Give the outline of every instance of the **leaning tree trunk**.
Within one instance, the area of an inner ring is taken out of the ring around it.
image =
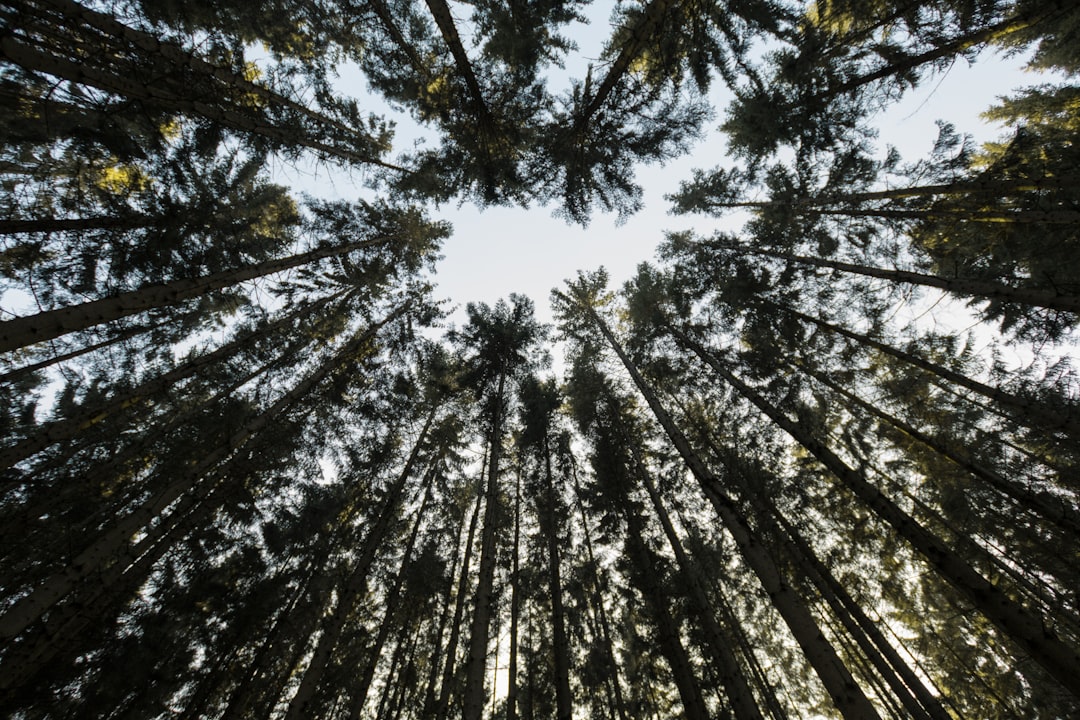
[[[644,525],[638,513],[624,500],[624,516],[627,522],[627,555],[633,560],[634,570],[632,576],[639,588],[657,628],[661,653],[667,661],[683,706],[683,716],[687,720],[709,720],[709,715],[702,696],[700,684],[694,674],[688,653],[681,640],[678,624],[671,613],[669,599],[661,586],[661,574],[654,561],[653,555],[644,542]]]
[[[837,707],[847,720],[879,719],[877,711],[867,698],[822,632],[802,599],[784,579],[767,550],[738,512],[733,502],[723,494],[719,480],[711,473],[693,450],[640,372],[613,335],[605,322],[584,299],[579,304],[619,358],[670,440],[684,460],[735,541],[744,559],[758,578],[777,610],[783,618]]]
[[[334,650],[360,596],[365,588],[369,570],[379,548],[391,532],[405,494],[405,487],[414,470],[438,409],[435,405],[428,413],[423,426],[397,478],[388,490],[377,519],[370,526],[355,561],[338,593],[337,603],[333,612],[322,624],[320,635],[299,687],[290,702],[285,715],[286,720],[296,720],[313,716],[315,695]]]
[[[9,607],[0,618],[0,642],[6,642],[17,636],[41,617],[79,583],[110,562],[130,563],[138,558],[131,555],[136,546],[131,544],[131,538],[146,528],[177,500],[193,491],[198,497],[202,479],[209,471],[299,402],[308,397],[315,387],[374,337],[378,329],[406,312],[410,305],[407,301],[375,325],[358,334],[328,360],[265,410],[251,418],[222,444],[209,452],[161,491],[154,494],[128,515],[115,521],[98,539],[73,558],[63,570],[50,577]],[[216,486],[210,483],[203,492],[211,493]]]
[[[1047,407],[1036,401],[1026,399],[987,385],[954,371],[861,334],[770,301],[761,301],[766,305],[780,310],[802,320],[880,351],[994,401],[1013,412],[1016,421],[1026,426],[1064,432],[1074,438],[1080,439],[1080,421],[1065,413]]]
[[[743,255],[767,257],[881,279],[936,288],[956,295],[973,296],[1008,302],[1014,302],[1076,313],[1080,313],[1080,297],[1063,294],[1053,290],[1012,287],[998,283],[979,279],[949,278],[909,271],[882,268],[794,254],[767,249],[725,245],[724,249]]]
[[[638,458],[639,473],[676,560],[707,642],[707,647],[719,673],[725,694],[737,720],[764,720],[747,681],[730,646],[730,641],[721,630],[700,578],[700,569],[686,552],[676,532],[659,492],[642,461]]]
[[[1046,492],[1037,493],[1024,487],[975,461],[957,444],[942,440],[919,430],[910,424],[874,406],[840,385],[822,373],[806,367],[801,363],[792,363],[792,367],[807,374],[887,425],[939,454],[976,478],[984,481],[1017,502],[1021,506],[1080,538],[1080,518],[1073,507],[1063,499]]]
[[[389,239],[377,239],[316,248],[304,253],[198,277],[175,280],[157,285],[150,285],[114,296],[17,318],[0,323],[0,352],[11,351],[148,310],[167,307],[256,278],[351,252],[363,248],[388,243]]]
[[[193,376],[210,366],[237,354],[255,342],[289,325],[299,317],[317,312],[326,305],[343,295],[342,291],[291,311],[264,327],[251,330],[211,352],[190,359],[173,369],[159,376],[147,380],[135,387],[117,394],[95,407],[85,409],[66,418],[38,426],[32,436],[0,451],[0,470],[6,469],[52,445],[70,439],[114,414],[125,411],[162,393],[175,384]]]
[[[544,531],[547,547],[548,583],[549,593],[552,609],[553,655],[555,675],[556,705],[556,720],[571,720],[573,712],[572,699],[569,680],[570,666],[570,650],[565,625],[565,612],[562,591],[558,530],[554,485],[548,434],[545,428],[542,446],[544,458],[546,521]]]
[[[948,544],[925,528],[865,479],[861,473],[851,468],[801,424],[793,421],[730,371],[714,356],[680,329],[667,325],[673,335],[755,406],[809,452],[838,478],[862,501],[916,549],[937,572],[963,595],[988,619],[1022,648],[1053,677],[1072,693],[1080,697],[1080,654],[1056,636],[1043,616],[1027,609],[981,575],[951,549]]]
[[[451,632],[445,656],[445,663],[439,697],[433,715],[439,720],[445,720],[449,710],[450,696],[454,689],[454,677],[457,671],[456,657],[467,594],[470,567],[473,550],[473,543],[483,498],[483,493],[478,493],[468,530],[466,544],[455,601],[455,606]]]

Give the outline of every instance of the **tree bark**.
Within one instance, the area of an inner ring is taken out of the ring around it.
[[[480,720],[485,703],[484,687],[489,629],[493,600],[493,584],[497,550],[498,498],[498,477],[502,448],[503,409],[506,373],[503,369],[499,374],[491,421],[491,434],[489,440],[489,461],[485,509],[481,540],[481,550],[474,610],[472,622],[463,701],[463,720]]]
[[[720,676],[726,697],[737,720],[764,720],[727,638],[717,622],[715,612],[700,581],[700,569],[685,551],[651,476],[639,457],[637,462],[640,476],[675,557],[707,641],[707,648]]]
[[[150,285],[114,296],[22,317],[0,323],[0,352],[7,352],[148,310],[167,307],[249,280],[361,249],[388,243],[391,239],[377,239],[334,246],[326,246],[288,257],[271,260],[241,268],[214,273],[200,277],[181,279],[155,285]]]
[[[445,663],[439,696],[434,715],[439,720],[445,720],[448,714],[450,697],[454,689],[453,682],[456,671],[456,659],[467,592],[474,536],[478,521],[483,498],[482,494],[478,494],[467,532],[466,544],[455,602],[454,614],[450,637],[445,655]]]
[[[821,631],[801,598],[783,578],[768,552],[737,511],[734,504],[720,490],[721,484],[692,450],[684,435],[678,430],[669,414],[597,312],[580,297],[579,306],[586,313],[619,358],[670,440],[683,458],[734,539],[743,557],[758,578],[774,605],[785,621],[840,712],[849,720],[878,719],[879,715],[857,684]]]
[[[6,469],[52,445],[73,438],[81,432],[105,420],[111,415],[128,410],[134,406],[150,400],[176,383],[191,377],[207,367],[238,353],[256,340],[267,336],[285,327],[301,316],[315,312],[341,296],[344,292],[338,292],[309,305],[299,307],[263,327],[252,330],[213,351],[193,358],[160,376],[147,380],[132,389],[118,393],[97,407],[89,408],[66,418],[37,426],[33,435],[0,451],[0,470]]]
[[[789,314],[805,322],[810,323],[878,350],[948,381],[984,396],[1011,410],[1016,421],[1025,426],[1063,432],[1074,438],[1080,439],[1080,421],[1058,411],[1045,407],[1036,401],[1028,400],[990,386],[904,351],[898,349],[869,337],[764,299],[763,304]]]
[[[324,620],[314,652],[305,670],[299,687],[290,702],[285,714],[286,720],[314,717],[315,694],[322,680],[323,674],[359,597],[365,588],[369,570],[378,550],[389,535],[402,503],[406,484],[412,475],[420,455],[422,446],[434,421],[438,406],[431,409],[403,467],[395,481],[388,490],[377,519],[372,523],[345,581],[338,589],[338,599],[333,613]]]
[[[200,496],[200,482],[208,471],[243,445],[253,436],[268,426],[290,408],[308,396],[312,390],[344,361],[352,356],[376,335],[377,329],[406,312],[410,304],[406,302],[379,322],[353,338],[337,353],[276,401],[267,409],[251,418],[221,445],[209,452],[191,468],[183,472],[164,489],[154,494],[128,515],[119,519],[96,540],[73,558],[65,569],[47,579],[6,610],[0,618],[0,642],[7,642],[20,634],[67,594],[79,582],[110,562],[132,563],[135,559],[130,539],[146,527],[175,501],[192,492]],[[204,492],[211,493],[216,485],[211,484]]]
[[[741,247],[732,245],[724,248],[741,255],[770,257],[791,262],[887,280],[936,288],[958,295],[982,297],[1007,302],[1014,302],[1080,314],[1080,297],[1060,293],[1056,291],[1033,288],[1012,287],[998,283],[979,279],[961,278],[948,278],[916,272],[867,266],[815,257],[798,255],[760,248]]]
[[[555,676],[556,704],[556,720],[571,720],[573,713],[573,701],[569,683],[570,661],[569,645],[565,625],[560,560],[558,547],[559,543],[554,484],[551,463],[551,454],[548,435],[545,428],[542,446],[545,465],[544,469],[546,498],[546,526],[543,530],[546,537],[548,561],[548,581],[549,595],[552,607],[553,653]]]
[[[1080,696],[1080,654],[1057,637],[1041,614],[1029,611],[977,572],[943,541],[926,529],[865,479],[862,474],[848,466],[806,428],[790,419],[727,369],[719,360],[681,330],[669,325],[672,334],[735,389],[815,457],[861,500],[919,552],[936,571],[963,595],[988,619],[1004,633],[1015,640],[1031,657],[1073,694]]]

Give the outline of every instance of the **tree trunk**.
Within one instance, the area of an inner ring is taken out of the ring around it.
[[[249,280],[361,249],[388,243],[390,239],[377,239],[334,246],[325,246],[300,254],[199,277],[174,280],[163,284],[151,285],[110,297],[17,318],[0,323],[0,352],[6,352],[49,340],[68,333],[82,330],[148,310],[167,307]]]
[[[1080,421],[1032,400],[1028,400],[982,383],[941,366],[861,334],[769,301],[762,301],[765,305],[778,309],[799,319],[871,347],[953,383],[991,399],[1014,412],[1013,416],[1016,421],[1029,427],[1043,427],[1052,431],[1060,431],[1080,440]]]
[[[1045,21],[1056,13],[1047,9],[1037,12],[1028,12],[1019,16],[1010,18],[980,30],[968,33],[941,46],[916,55],[905,58],[814,95],[803,103],[807,104],[820,103],[863,86],[899,73],[914,69],[922,65],[953,56],[979,45],[1002,40],[1012,34],[1026,29]]]
[[[0,642],[7,642],[21,633],[44,614],[79,582],[110,562],[133,562],[131,538],[145,528],[174,502],[190,492],[199,490],[200,481],[206,473],[298,402],[306,398],[317,385],[373,338],[378,329],[406,312],[410,304],[406,302],[377,324],[358,334],[337,353],[266,409],[249,420],[224,443],[208,453],[190,469],[182,473],[163,490],[153,495],[127,516],[118,520],[94,542],[73,558],[65,569],[47,579],[0,615]],[[212,483],[205,491],[211,493],[215,487]]]
[[[548,561],[548,583],[550,599],[552,606],[553,655],[555,674],[556,706],[556,720],[571,720],[573,713],[572,697],[569,683],[570,661],[569,644],[565,627],[560,560],[557,516],[549,439],[545,430],[543,444],[546,503],[546,526],[543,530],[546,537]]]
[[[454,689],[453,682],[456,671],[456,658],[467,593],[473,542],[483,498],[482,492],[478,494],[468,529],[465,550],[455,602],[454,614],[450,637],[445,655],[445,664],[438,702],[433,715],[439,720],[445,720],[448,714],[450,697]]]
[[[715,612],[700,581],[700,568],[687,554],[676,532],[658,491],[642,461],[638,458],[638,471],[675,557],[707,642],[707,647],[721,679],[725,694],[737,720],[764,720],[727,638],[717,622]]]
[[[743,247],[732,245],[724,248],[743,255],[770,257],[797,263],[887,280],[941,289],[956,295],[981,297],[1008,302],[1014,302],[1076,313],[1080,313],[1080,297],[1063,294],[1053,290],[1011,287],[994,282],[979,279],[949,278],[909,271],[873,267],[815,257],[796,255],[767,249]]]
[[[423,444],[434,421],[438,406],[431,409],[402,469],[392,486],[388,490],[377,519],[370,525],[362,545],[358,550],[356,559],[343,584],[338,589],[338,599],[333,613],[323,621],[320,634],[313,654],[304,673],[299,687],[291,700],[285,715],[286,720],[296,720],[315,716],[313,703],[324,672],[358,599],[365,588],[369,570],[379,548],[392,530],[405,494],[405,487],[415,468]]]
[[[352,708],[349,715],[352,720],[358,720],[361,715],[383,648],[388,637],[395,612],[398,612],[400,595],[421,525],[426,519],[425,512],[430,499],[437,468],[433,463],[424,482],[426,490],[420,507],[415,514],[416,519],[402,554],[401,562],[393,583],[386,594],[384,615],[370,653],[370,658],[358,683],[355,688],[355,694],[351,701]]]
[[[0,220],[0,235],[40,233],[81,232],[100,229],[115,230],[129,230],[147,227],[156,223],[157,219],[149,216],[135,216],[131,217],[115,216],[95,216],[76,218],[48,218],[8,219]]]
[[[801,598],[783,578],[764,545],[754,535],[731,501],[720,490],[721,484],[692,450],[684,435],[679,431],[668,413],[602,319],[585,300],[579,300],[579,305],[587,314],[619,358],[665,432],[688,466],[734,539],[744,559],[756,575],[824,685],[836,706],[847,720],[863,720],[880,718],[874,707],[868,700],[823,634]]]
[[[484,683],[486,674],[487,649],[493,597],[493,584],[497,550],[498,498],[498,477],[501,454],[504,394],[506,377],[504,371],[499,373],[498,385],[494,401],[491,422],[491,435],[489,439],[489,461],[485,510],[481,541],[481,551],[466,673],[466,681],[463,698],[463,720],[480,720],[485,703]]]
[[[682,703],[684,720],[709,720],[709,715],[702,696],[700,685],[694,674],[688,653],[682,643],[677,622],[670,612],[668,599],[661,585],[661,572],[655,565],[652,554],[643,541],[644,525],[636,510],[632,509],[627,502],[624,506],[624,516],[627,522],[627,555],[633,559],[635,566],[634,576],[657,627],[661,652],[667,661]]]
[[[521,512],[521,475],[520,469],[516,476],[515,491],[514,526],[512,563],[511,576],[511,615],[510,644],[508,674],[508,684],[505,707],[505,713],[507,720],[517,720],[518,682],[518,632],[521,595],[520,586],[519,565]]]
[[[1070,692],[1080,695],[1080,654],[1055,636],[1045,618],[1028,610],[986,579],[949,548],[947,544],[922,526],[865,479],[862,474],[851,468],[800,424],[791,420],[727,369],[719,360],[681,330],[669,325],[671,332],[701,359],[842,481],[850,490],[917,550],[937,572],[960,592],[988,619],[1004,633],[1012,638]]]
[[[833,381],[824,374],[806,367],[801,363],[791,363],[792,367],[809,375],[889,426],[936,452],[976,478],[983,480],[1030,511],[1056,524],[1063,529],[1080,538],[1080,520],[1074,508],[1061,498],[1055,498],[1051,493],[1034,493],[971,459],[959,445],[939,439],[920,431],[910,424],[879,409]]]
[[[66,418],[37,426],[33,435],[0,451],[0,470],[6,469],[52,445],[73,438],[81,432],[107,419],[110,415],[127,410],[136,405],[150,400],[173,385],[195,375],[205,368],[238,353],[253,343],[289,325],[300,316],[316,312],[345,293],[339,292],[309,305],[298,308],[263,327],[251,330],[211,352],[192,358],[162,375],[145,381],[130,390],[120,392],[96,407],[85,409]]]
[[[610,625],[604,605],[601,583],[597,570],[597,564],[593,550],[587,516],[581,498],[581,490],[575,473],[573,479],[576,502],[582,524],[582,532],[586,545],[588,565],[591,570],[592,600],[599,621],[606,657],[610,670],[610,675],[605,678],[611,685],[611,692],[614,702],[614,714],[621,720],[630,720],[623,696],[619,679],[619,667],[615,656]]]
[[[574,133],[581,134],[606,102],[617,85],[629,70],[634,60],[638,58],[645,43],[662,23],[669,9],[677,0],[651,0],[644,9],[640,21],[630,34],[615,60],[611,64],[596,93],[589,97],[587,83],[585,89],[584,98],[588,103],[580,113],[575,114],[572,129]]]

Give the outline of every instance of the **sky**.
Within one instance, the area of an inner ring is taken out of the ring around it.
[[[536,302],[538,320],[552,322],[548,300],[551,290],[580,271],[607,267],[615,287],[630,277],[639,263],[652,259],[665,231],[692,229],[703,235],[720,228],[735,230],[743,223],[737,217],[670,216],[670,203],[663,199],[697,168],[707,169],[728,164],[724,138],[717,130],[730,96],[718,83],[711,97],[718,116],[707,126],[708,132],[687,155],[663,166],[640,166],[637,177],[644,190],[644,208],[621,225],[614,215],[597,213],[586,229],[552,216],[553,207],[499,207],[480,210],[469,204],[428,208],[432,217],[451,222],[455,232],[444,244],[435,277],[437,298],[448,298],[457,309],[448,321],[459,324],[465,321],[464,305],[474,301],[493,303],[514,293],[526,294]],[[941,119],[954,123],[960,132],[972,134],[979,143],[1006,135],[1009,129],[985,124],[979,117],[995,98],[1040,80],[1022,69],[1023,59],[984,52],[974,66],[960,60],[947,72],[920,86],[878,119],[880,153],[888,143],[897,147],[907,162],[929,154],[938,131],[934,121]],[[595,60],[610,29],[607,19],[609,4],[598,2],[587,8],[591,24],[567,29],[567,35],[577,42],[580,50],[571,54],[565,69],[552,68],[549,83],[552,88],[566,87],[566,76],[582,77],[589,59]],[[315,195],[349,200],[366,194],[357,178],[325,166],[315,171],[279,167],[275,179]],[[359,73],[345,69],[339,82],[343,92],[361,99],[362,105],[399,122],[394,146],[406,149],[423,130],[367,93]]]

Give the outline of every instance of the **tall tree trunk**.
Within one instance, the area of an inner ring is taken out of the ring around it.
[[[213,351],[190,359],[170,371],[145,381],[130,390],[122,391],[95,407],[84,409],[66,418],[37,426],[33,435],[0,451],[0,471],[54,444],[73,438],[80,432],[105,420],[111,415],[128,410],[134,406],[150,400],[178,382],[190,378],[209,366],[237,354],[258,340],[266,337],[289,325],[298,318],[318,311],[345,293],[339,292],[305,306],[301,306],[263,327],[250,330]]]
[[[463,698],[463,720],[480,720],[485,702],[484,687],[489,630],[493,601],[493,584],[497,553],[498,497],[498,477],[501,452],[505,382],[505,371],[501,371],[499,375],[492,413],[489,443],[489,461],[485,509],[481,540],[481,549],[477,583]]]
[[[627,522],[627,555],[633,559],[635,567],[633,577],[640,589],[657,628],[660,650],[667,661],[682,703],[684,720],[709,720],[709,715],[701,691],[700,685],[694,674],[689,656],[680,638],[678,623],[671,613],[669,600],[661,586],[661,571],[657,568],[652,554],[643,541],[644,525],[636,510],[631,508],[627,500],[624,505],[624,516]]]
[[[723,248],[742,255],[769,257],[796,263],[887,280],[941,289],[956,295],[973,296],[1008,302],[1014,302],[1076,313],[1080,313],[1080,297],[1060,293],[1054,290],[1012,287],[998,283],[979,279],[949,278],[909,271],[881,268],[783,252],[761,248],[754,248],[735,245],[727,245]]]
[[[1038,11],[1030,11],[976,31],[970,32],[943,45],[913,56],[891,62],[887,65],[822,92],[814,95],[804,102],[808,104],[823,102],[871,83],[921,66],[935,61],[955,56],[971,48],[987,43],[1001,41],[1010,35],[1027,29],[1051,18],[1057,12],[1040,8]]]
[[[718,359],[680,329],[668,325],[674,336],[748,400],[816,458],[848,487],[851,491],[918,551],[936,571],[963,595],[988,619],[1021,647],[1068,690],[1080,697],[1080,654],[1057,637],[1046,620],[1040,614],[1029,611],[977,572],[942,540],[926,529],[865,479],[861,473],[849,467],[806,428],[790,419],[724,366]]]
[[[810,368],[800,361],[790,365],[809,375],[857,406],[903,434],[933,450],[976,478],[983,480],[1027,509],[1056,524],[1063,529],[1080,538],[1080,520],[1075,509],[1063,499],[1046,492],[1037,493],[1023,487],[975,461],[957,444],[928,435],[906,422],[869,403],[835,382],[826,375]]]
[[[21,219],[0,219],[0,235],[35,233],[81,232],[100,229],[111,230],[131,230],[152,226],[159,218],[140,215],[138,216],[94,216],[74,218],[58,218],[54,217]]]
[[[313,717],[315,696],[326,668],[357,601],[366,586],[369,571],[379,548],[390,534],[404,498],[406,485],[414,471],[424,442],[434,421],[438,406],[429,411],[422,428],[399,475],[388,490],[377,519],[370,526],[354,563],[338,592],[338,599],[333,613],[324,620],[314,652],[305,670],[299,687],[290,702],[285,715],[286,720]]]
[[[437,466],[433,463],[428,472],[424,484],[426,489],[421,505],[415,514],[416,519],[404,549],[398,571],[393,582],[386,595],[384,616],[370,652],[370,659],[366,664],[359,682],[354,689],[355,693],[351,701],[351,710],[348,716],[353,720],[359,720],[385,643],[388,638],[395,613],[400,611],[398,604],[415,545],[421,526],[426,519],[425,513],[430,499],[435,476],[437,472]]]
[[[939,701],[887,640],[879,629],[813,551],[807,542],[783,515],[774,508],[765,506],[766,499],[751,490],[752,499],[762,510],[765,517],[774,518],[791,542],[809,576],[838,617],[888,684],[911,717],[925,717],[934,720],[950,720],[950,716]]]
[[[591,597],[600,625],[606,660],[611,673],[604,679],[611,684],[610,691],[614,702],[613,715],[617,715],[618,720],[630,720],[619,680],[619,666],[615,655],[610,626],[603,600],[602,587],[597,570],[598,566],[593,550],[587,515],[581,499],[581,489],[575,472],[572,476],[576,503],[582,523],[582,533],[585,541],[588,565],[591,570],[590,577],[592,590]]]
[[[458,565],[463,559],[462,535],[463,525],[456,528],[454,535],[454,553],[452,563],[446,577],[442,594],[440,616],[438,622],[433,628],[432,647],[425,696],[422,708],[421,716],[425,718],[436,718],[437,687],[441,666],[440,659],[445,660],[442,645],[443,636],[452,611],[454,581],[457,576]]]
[[[17,318],[0,323],[0,352],[7,352],[148,310],[167,307],[256,278],[351,252],[358,249],[389,243],[392,239],[378,239],[317,248],[304,253],[199,277],[175,280],[157,285],[150,285],[114,296]]]
[[[598,329],[619,358],[670,440],[683,458],[734,539],[744,559],[760,581],[839,710],[847,720],[878,719],[878,713],[866,697],[823,634],[802,599],[784,579],[766,549],[737,511],[735,505],[719,490],[722,486],[693,450],[666,410],[603,320],[585,299],[579,299],[579,305]]]
[[[521,474],[520,469],[516,475],[515,492],[514,525],[512,565],[511,574],[511,619],[507,693],[506,697],[505,712],[507,720],[517,720],[518,680],[518,633],[521,596],[520,581],[520,563],[519,559],[520,547],[521,503]]]
[[[450,697],[454,689],[454,677],[457,671],[456,658],[467,594],[474,537],[483,500],[483,493],[478,492],[476,501],[469,525],[464,556],[457,590],[451,634],[445,655],[445,663],[439,697],[434,715],[439,720],[445,720],[448,714]]]
[[[572,698],[569,681],[570,665],[570,650],[565,625],[559,549],[559,524],[557,520],[555,494],[548,434],[545,428],[542,447],[544,463],[546,505],[545,512],[547,521],[543,530],[547,541],[549,595],[552,607],[553,655],[555,674],[556,706],[556,720],[571,720],[573,712]]]
[[[618,84],[629,71],[632,64],[639,56],[645,44],[661,25],[670,8],[678,0],[650,0],[643,10],[641,18],[635,27],[631,30],[618,55],[609,67],[605,76],[596,92],[590,96],[587,82],[583,99],[588,103],[583,110],[574,116],[572,131],[578,134],[583,133],[594,117],[604,105]]]
[[[193,467],[182,473],[164,489],[154,494],[128,515],[117,520],[100,537],[72,559],[65,569],[51,576],[6,610],[0,618],[0,642],[6,642],[20,634],[69,592],[78,583],[108,563],[129,563],[135,560],[131,538],[147,527],[177,500],[191,492],[200,497],[200,482],[209,471],[312,392],[329,375],[370,341],[381,327],[405,313],[412,303],[405,302],[378,323],[358,334],[329,359],[276,401],[267,409],[251,418],[221,445],[206,454]],[[203,492],[211,493],[216,485],[209,483]]]
[[[659,493],[644,463],[638,458],[638,471],[675,557],[699,622],[707,641],[706,646],[721,678],[724,692],[737,720],[764,720],[727,638],[717,622],[715,613],[700,580],[700,568],[687,554],[673,525]]]
[[[955,384],[984,396],[1011,410],[1016,421],[1029,427],[1042,427],[1049,430],[1062,432],[1080,440],[1080,421],[1060,411],[1047,407],[1036,401],[1026,399],[987,385],[944,367],[861,334],[770,301],[762,301],[765,305],[778,309],[799,319],[871,347]]]
[[[78,357],[110,346],[163,327],[170,324],[167,320],[147,325],[128,328],[107,339],[80,347],[40,361],[16,368],[0,374],[0,383],[11,383],[29,374],[46,368],[58,363]]]

